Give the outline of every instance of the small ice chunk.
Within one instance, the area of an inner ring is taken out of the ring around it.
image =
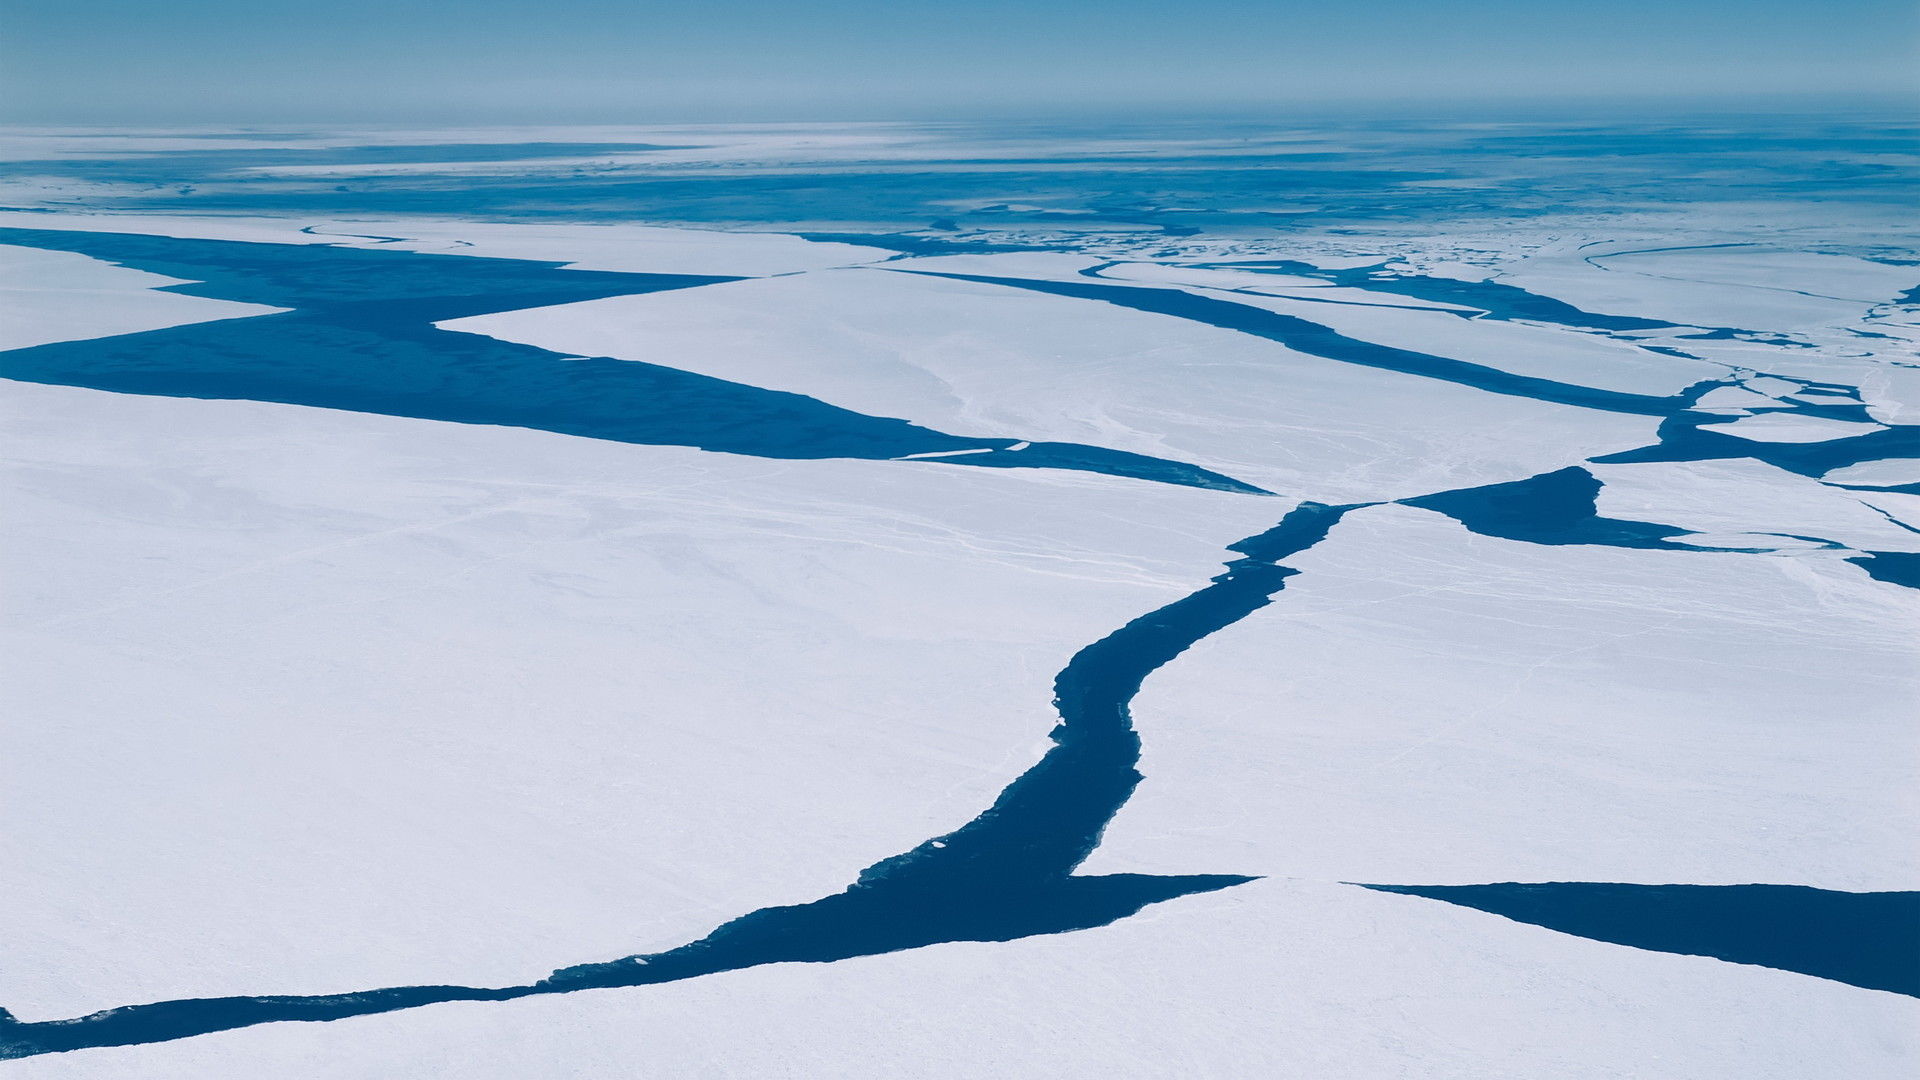
[[[1862,462],[1832,470],[1824,474],[1821,479],[1827,483],[1870,486],[1894,486],[1920,483],[1920,460],[1908,458],[1896,458]]]
[[[1821,442],[1866,434],[1882,429],[1880,425],[1862,422],[1844,421],[1784,413],[1766,413],[1746,417],[1727,423],[1703,425],[1701,430],[1716,432],[1754,441],[1781,443],[1804,443]]]
[[[926,452],[904,455],[892,460],[912,460],[942,458],[994,452],[994,448],[975,448],[950,451]]]

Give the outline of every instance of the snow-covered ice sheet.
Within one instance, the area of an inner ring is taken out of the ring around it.
[[[43,1020],[158,997],[341,991],[379,984],[528,979],[561,965],[680,943],[743,911],[837,891],[861,867],[965,821],[1033,760],[1051,724],[1050,680],[1074,650],[1217,572],[1222,541],[1262,530],[1287,509],[1283,501],[1058,474],[861,463],[793,464],[253,403],[183,401],[7,385],[13,701],[6,862],[24,869],[7,896],[13,937],[1,996],[18,1016]]]
[[[189,323],[266,314],[282,309],[155,291],[180,280],[117,266],[73,253],[0,245],[0,350],[23,348],[46,343],[133,333]]]
[[[1706,425],[1705,430],[1732,435],[1745,439],[1766,442],[1815,443],[1865,434],[1879,430],[1879,424],[1773,413],[1763,413],[1723,423]]]
[[[1920,873],[1909,826],[1920,806],[1909,781],[1915,756],[1886,749],[1909,745],[1920,615],[1905,595],[1835,561],[1581,546],[1546,547],[1472,535],[1437,514],[1393,506],[1351,513],[1321,545],[1288,560],[1302,572],[1270,613],[1195,645],[1190,656],[1160,672],[1135,702],[1147,782],[1111,826],[1089,869],[1173,873],[1229,862],[1265,874],[1363,882],[1612,881],[1716,883],[1792,882],[1846,890],[1903,889]]]
[[[659,364],[966,435],[1064,441],[1186,462],[1270,489],[1281,498],[1050,469],[971,469],[922,453],[901,461],[781,460],[292,406],[3,383],[10,733],[1,857],[16,873],[0,1003],[30,1023],[164,999],[524,984],[560,967],[670,951],[747,912],[839,894],[865,869],[972,820],[1049,751],[1056,673],[1087,646],[1247,578],[1270,597],[1153,669],[1132,706],[1144,780],[1101,835],[1085,873],[1261,875],[1082,931],[742,969],[654,985],[256,1027],[14,1062],[30,1077],[691,1075],[1524,1077],[1906,1075],[1915,1065],[1915,999],[1800,973],[1601,942],[1357,883],[1611,882],[1912,891],[1916,687],[1915,498],[1833,486],[1903,483],[1904,346],[1857,333],[1885,315],[1909,268],[1826,254],[1553,240],[1483,265],[1485,237],[1440,242],[1394,272],[1509,284],[1646,324],[1635,331],[1460,316],[1455,304],[1252,272],[1133,260],[1109,286],[1222,299],[1381,346],[1480,365],[1469,379],[1349,362],[1200,320],[1019,285],[1086,285],[1109,258],[1073,248],[924,257],[769,233],[413,219],[135,217],[0,213],[3,224],[537,260],[596,270],[736,276],[747,280],[450,320],[441,327],[578,355]],[[6,253],[30,312],[2,348],[272,311],[151,290],[169,280],[65,253]],[[1331,532],[1271,565],[1257,540],[1303,500],[1364,503],[1489,489],[1480,512],[1375,505],[1330,512]],[[1867,432],[1890,457],[1799,472],[1773,464]],[[896,135],[872,131],[825,153],[889,153]],[[1590,408],[1528,396],[1539,387],[1596,390]],[[1320,247],[1301,266],[1374,266]],[[1541,490],[1533,521],[1504,501]]]
[[[1604,485],[1597,500],[1602,516],[1671,524],[1702,533],[1746,535],[1737,546],[1764,546],[1772,542],[1810,536],[1857,550],[1920,551],[1920,534],[1900,526],[1873,507],[1897,496],[1871,492],[1857,492],[1807,482],[1771,466],[1747,459],[1716,461],[1592,466]]]
[[[1598,311],[1653,317],[1692,325],[1778,332],[1855,320],[1912,286],[1912,274],[1903,268],[1850,257],[1776,251],[1745,244],[1703,245],[1597,243],[1537,254],[1505,270],[1500,279]]]
[[[1547,465],[1651,442],[1654,421],[1484,393],[1416,376],[1373,370],[1297,352],[1279,344],[1187,320],[988,284],[870,268],[721,284],[669,297],[634,296],[449,321],[440,326],[564,352],[667,363],[717,377],[816,397],[841,406],[957,432],[1017,432],[1023,437],[1082,442],[1196,464],[1283,494],[1339,502],[1398,497],[1528,475]]]

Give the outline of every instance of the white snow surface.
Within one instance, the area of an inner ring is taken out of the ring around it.
[[[205,321],[252,316],[284,310],[267,306],[189,296],[155,290],[182,281],[111,264],[77,254],[0,244],[0,351],[49,343],[140,332]]]
[[[1300,570],[1269,612],[1204,641],[1149,681],[1135,702],[1147,781],[1110,827],[1088,870],[1181,873],[1239,864],[1256,873],[1347,881],[1446,884],[1496,881],[1781,882],[1851,890],[1910,888],[1920,869],[1910,830],[1920,803],[1911,784],[1911,736],[1920,609],[1900,592],[1830,559],[1530,545],[1476,535],[1428,511],[1387,506],[1354,512],[1324,543],[1286,561]],[[1203,692],[1208,705],[1198,713],[1186,703]]]
[[[1858,550],[1920,551],[1920,535],[1898,526],[1871,506],[1900,496],[1877,492],[1853,492],[1803,479],[1752,459],[1587,466],[1604,485],[1596,500],[1600,516],[1668,525],[1719,535],[1743,534],[1742,540],[1729,546],[1765,547],[1778,542],[1797,547],[1793,536],[1812,536]]]
[[[1656,421],[1532,401],[1299,353],[1271,341],[1172,317],[998,285],[856,268],[480,316],[438,325],[572,354],[641,360],[810,396],[866,413],[902,418],[955,434],[1080,442],[1190,462],[1282,494],[1334,502],[1394,498],[1527,476],[1568,460],[1652,443]]]
[[[1857,321],[1913,284],[1909,270],[1853,257],[1773,250],[1750,244],[1675,246],[1647,243],[1601,243],[1546,250],[1502,270],[1499,281],[1558,298],[1590,311],[1668,320],[1683,324],[1762,331],[1787,331]]]
[[[1920,462],[1913,459],[1881,459],[1842,467],[1823,474],[1822,479],[1828,483],[1893,486],[1920,483]]]

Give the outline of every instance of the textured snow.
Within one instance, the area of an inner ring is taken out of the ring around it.
[[[1224,543],[1269,527],[1288,503],[1074,474],[861,462],[795,464],[273,405],[160,399],[7,383],[10,746],[6,767],[9,956],[0,997],[22,1019],[51,1019],[159,997],[343,991],[384,984],[528,981],[558,966],[679,944],[746,910],[838,892],[860,868],[966,821],[1037,757],[1052,722],[1051,679],[1075,650],[1217,573]]]
[[[1793,536],[1812,536],[1858,550],[1920,551],[1920,535],[1892,522],[1870,504],[1887,499],[1884,493],[1856,493],[1816,483],[1749,458],[1716,461],[1589,466],[1604,485],[1596,501],[1601,516],[1660,523],[1727,537],[1746,534],[1731,546],[1764,548],[1776,544],[1801,545]]]
[[[1702,380],[1724,377],[1727,371],[1718,365],[1651,353],[1632,344],[1589,335],[1511,322],[1471,320],[1394,305],[1386,309],[1314,303],[1310,300],[1276,296],[1243,296],[1235,298],[1251,305],[1320,323],[1350,337],[1404,349],[1469,361],[1516,374],[1619,391],[1666,397]],[[1377,293],[1378,301],[1392,305],[1395,297]]]
[[[1855,321],[1912,285],[1912,274],[1901,268],[1849,257],[1774,251],[1748,244],[1677,248],[1671,243],[1606,243],[1544,251],[1503,269],[1498,280],[1562,299],[1588,310],[1669,320],[1676,323],[1764,331],[1793,330]]]
[[[76,254],[0,244],[0,351],[60,341],[133,333],[198,322],[271,313],[283,309],[154,291],[180,280],[118,266]]]
[[[1894,486],[1920,483],[1920,460],[1903,458],[1863,462],[1856,465],[1842,467],[1823,474],[1822,479],[1828,483]]]
[[[1270,341],[1171,317],[995,285],[864,268],[714,285],[672,295],[634,296],[455,320],[438,325],[567,353],[641,360],[810,396],[867,413],[904,418],[949,432],[1082,442],[1190,462],[1286,495],[1337,502],[1399,497],[1526,476],[1571,460],[1653,442],[1656,421],[1536,402],[1302,354]]]
[[[1911,735],[1920,611],[1906,596],[1834,560],[1523,544],[1470,534],[1438,514],[1393,506],[1354,512],[1320,545],[1287,561],[1301,570],[1271,611],[1200,644],[1149,682],[1135,704],[1147,781],[1110,827],[1090,870],[1185,873],[1229,864],[1260,873],[1325,880],[1454,883],[1497,881],[1788,882],[1851,890],[1910,887],[1920,870],[1910,828],[1920,804],[1909,781]]]

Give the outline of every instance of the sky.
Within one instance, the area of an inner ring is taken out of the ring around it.
[[[1384,102],[1433,107],[1483,102],[1533,106],[1598,100],[1708,100],[1736,106],[1802,98],[1920,100],[1920,5],[1910,0],[1088,0],[68,0],[0,0],[0,121],[23,123],[539,122],[594,123],[733,120],[951,118],[978,116],[1304,109]]]

